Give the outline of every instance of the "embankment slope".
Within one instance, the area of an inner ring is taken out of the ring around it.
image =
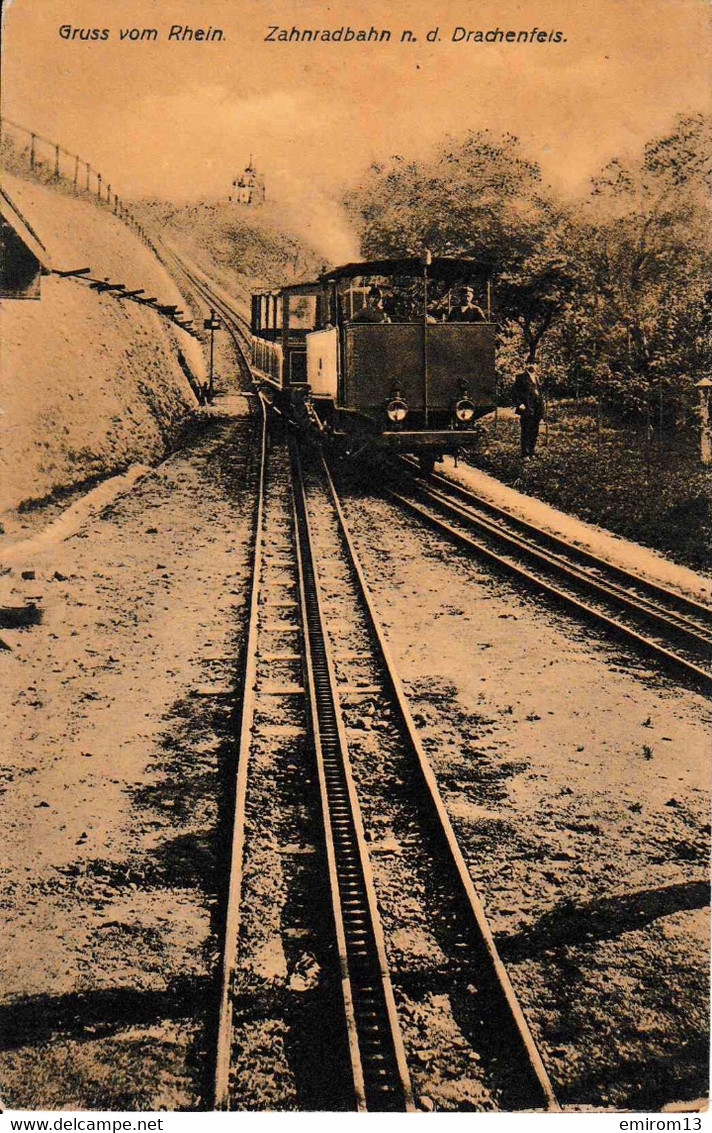
[[[170,447],[196,402],[184,369],[188,367],[199,381],[205,378],[202,348],[193,338],[151,309],[108,292],[100,294],[79,279],[44,276],[40,301],[4,300],[0,305],[2,352],[0,368],[0,512],[122,470],[134,462],[152,463]],[[127,289],[142,289],[162,303],[187,307],[175,283],[148,248],[107,208],[4,172],[3,187],[49,251],[54,270],[90,268],[92,277],[125,284]]]

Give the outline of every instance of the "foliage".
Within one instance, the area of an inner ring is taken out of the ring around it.
[[[506,335],[514,324],[523,340],[521,346],[529,359],[534,359],[543,337],[568,303],[578,271],[569,254],[566,236],[569,223],[565,209],[543,185],[539,166],[524,156],[518,140],[509,134],[497,140],[488,131],[468,133],[459,144],[449,140],[432,160],[418,163],[395,157],[389,163],[373,165],[365,183],[348,196],[346,206],[359,223],[365,256],[419,255],[425,247],[435,254],[467,257],[489,266],[495,294],[497,316]]]
[[[518,425],[514,419],[500,420],[496,435],[491,425],[482,427],[480,444],[470,457],[473,463],[529,495],[536,496],[557,507],[635,541],[664,552],[672,558],[696,569],[708,570],[712,557],[712,473],[701,466],[696,437],[683,438],[627,428],[616,428],[604,421],[598,437],[594,401],[554,405],[549,414],[548,443],[542,434],[535,458],[523,465],[518,454]]]
[[[564,325],[557,328],[557,347],[578,386],[594,393],[626,415],[639,414],[662,397],[668,424],[685,421],[694,402],[693,383],[712,369],[712,293],[709,276],[712,241],[710,234],[710,189],[712,185],[712,120],[701,115],[680,118],[672,132],[649,143],[638,162],[612,161],[594,182],[587,218],[572,233],[581,267],[580,285]]]
[[[269,204],[256,210],[223,203],[201,202],[196,204],[174,205],[164,201],[144,200],[134,205],[135,214],[162,228],[209,271],[217,270],[229,284],[241,291],[246,286],[281,285],[305,273],[311,278],[323,267],[321,258],[294,233],[285,232],[279,214]]]
[[[695,382],[712,373],[712,289],[708,272],[711,259],[712,118],[699,114],[680,117],[670,132],[649,142],[637,160],[613,159],[593,182],[589,197],[567,207],[543,184],[539,166],[525,155],[517,138],[507,135],[498,139],[487,131],[468,133],[461,141],[448,140],[430,160],[417,162],[398,157],[372,167],[365,181],[347,198],[347,207],[359,225],[365,256],[419,254],[425,246],[437,254],[472,257],[491,266],[496,316],[500,326],[499,372],[503,392],[524,358],[540,362],[540,373],[550,393],[594,395],[622,421],[641,422],[661,406],[667,427],[690,426],[696,405]]]

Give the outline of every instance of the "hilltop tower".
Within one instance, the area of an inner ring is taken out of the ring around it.
[[[228,199],[232,203],[250,206],[258,206],[264,203],[266,195],[264,179],[253,164],[252,156],[249,163],[241,175],[232,182],[233,190]]]

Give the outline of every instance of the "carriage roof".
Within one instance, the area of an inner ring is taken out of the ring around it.
[[[365,276],[422,276],[425,265],[421,258],[408,257],[404,258],[384,259],[349,263],[326,271],[320,277],[321,281],[328,282]],[[457,282],[465,277],[470,278],[475,276],[486,279],[490,272],[490,266],[474,259],[461,257],[433,257],[427,265],[428,277],[448,282]]]
[[[422,277],[425,265],[421,258],[413,257],[397,258],[352,262],[326,270],[315,280],[291,284],[278,288],[268,288],[254,293],[255,295],[310,294],[318,287],[360,277],[401,277],[405,276]],[[484,284],[491,274],[491,265],[474,259],[462,257],[433,257],[427,268],[429,278],[454,286],[469,281],[477,281]]]

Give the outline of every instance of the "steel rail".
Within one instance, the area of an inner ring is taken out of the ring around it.
[[[244,859],[246,802],[252,731],[255,714],[258,628],[260,591],[264,538],[264,519],[267,452],[267,413],[261,398],[261,434],[260,466],[254,526],[255,531],[253,567],[250,580],[248,630],[243,669],[243,691],[239,727],[239,740],[226,914],[222,955],[214,1077],[213,1103],[216,1110],[229,1109],[229,1084],[232,1042],[233,988],[237,964],[238,942],[241,918],[241,905]]]
[[[210,279],[195,266],[185,262],[180,255],[163,243],[163,247],[174,257],[194,287],[207,297],[208,301],[221,308],[230,322],[235,324],[245,339],[250,328],[249,320],[233,307],[227,299],[217,291],[215,281]]]
[[[385,495],[400,507],[409,511],[452,540],[468,548],[495,565],[524,580],[529,587],[536,587],[550,597],[570,607],[580,614],[603,625],[617,636],[628,640],[652,655],[667,668],[671,668],[683,674],[707,693],[712,693],[712,674],[694,663],[597,608],[581,600],[570,592],[557,586],[519,564],[493,550],[484,543],[465,533],[416,502],[387,487]],[[469,525],[486,529],[487,535],[509,545],[518,554],[536,555],[536,550],[490,525],[468,516]],[[598,583],[597,589],[608,600],[615,598],[607,588]],[[550,566],[554,563],[549,555],[546,565]],[[645,614],[645,610],[638,606],[638,612]],[[593,580],[587,580],[593,589]],[[573,577],[573,570],[566,572]],[[634,606],[631,598],[629,609]]]
[[[688,626],[700,629],[695,623],[696,619],[712,631],[712,607],[670,588],[602,558],[584,548],[576,546],[560,536],[543,530],[532,523],[483,498],[439,473],[432,473],[429,480],[450,496],[457,496],[466,506],[478,509],[499,522],[507,525],[537,542],[594,570],[604,572],[628,588],[636,588],[649,596],[649,601],[663,603],[682,616]],[[663,609],[664,613],[669,614],[670,610]],[[403,462],[412,466],[407,459]],[[712,647],[712,637],[709,642]]]
[[[325,649],[311,550],[306,511],[300,521],[299,487],[294,488],[295,529],[305,645],[305,663],[315,752],[317,761],[336,941],[339,953],[345,1019],[356,1108],[362,1111],[415,1110],[390,980],[362,825],[347,758],[343,724],[334,702],[325,691],[324,678],[333,673]],[[255,557],[252,579],[236,795],[225,940],[222,968],[214,1095],[215,1109],[228,1109],[232,1037],[232,990],[236,973],[244,859],[246,797],[255,701],[260,578],[262,559],[265,465],[261,466]],[[238,336],[245,321],[174,253],[174,257],[196,291],[222,314],[247,371],[251,372]],[[264,399],[260,396],[263,418],[263,445],[266,416]],[[338,751],[334,744],[335,734],[339,738]]]
[[[168,258],[172,258],[193,288],[208,306],[219,310],[223,317],[229,334],[238,353],[245,375],[252,378],[252,369],[241,338],[246,340],[247,336],[243,326],[249,328],[249,322],[228,304],[213,288],[207,279],[202,279],[183,259],[175,250],[159,237],[154,237],[155,242]]]
[[[332,896],[335,935],[340,962],[345,1026],[351,1059],[351,1075],[355,1107],[360,1111],[414,1110],[412,1094],[391,986],[361,819],[348,763],[343,725],[332,691],[333,669],[325,647],[306,511],[300,508],[300,485],[293,485],[294,536],[297,559],[310,719],[319,778],[326,852]],[[238,751],[227,898],[219,982],[218,1018],[213,1079],[213,1103],[216,1110],[229,1110],[233,1036],[233,998],[238,962],[245,860],[247,799],[256,708],[261,596],[265,535],[267,440],[267,417],[264,400],[260,398],[262,417],[260,467],[254,526],[254,557],[250,582],[248,628],[243,669]]]
[[[704,633],[699,626],[649,600],[624,588],[617,583],[597,577],[583,567],[569,561],[561,554],[544,550],[527,540],[504,529],[495,522],[477,515],[471,508],[457,503],[444,494],[428,486],[421,486],[418,491],[430,501],[434,501],[451,515],[493,536],[538,564],[549,568],[583,586],[595,594],[613,603],[621,609],[636,614],[643,614],[647,619],[660,625],[665,633],[685,640],[690,647],[712,656],[712,638]],[[600,569],[605,565],[592,554],[591,559]],[[536,532],[536,528],[531,524],[532,531]]]
[[[193,285],[206,299],[211,305],[220,310],[227,323],[231,325],[234,333],[240,334],[243,338],[247,338],[245,328],[249,328],[249,324],[245,318],[231,306],[229,302],[218,293],[207,279],[203,279],[191,268],[184,265],[183,269]],[[239,346],[245,362],[249,365],[242,346]]]
[[[357,1110],[362,1111],[411,1111],[415,1108],[389,973],[367,846],[348,754],[348,746],[339,704],[334,668],[326,634],[317,572],[312,549],[312,534],[299,458],[294,439],[290,438],[294,475],[294,499],[302,610],[304,623],[310,711],[321,794],[332,900]]]
[[[332,478],[326,462],[322,455],[323,467],[351,569],[357,581],[364,612],[380,657],[381,665],[401,720],[402,731],[412,751],[428,804],[432,809],[436,830],[439,835],[452,869],[456,888],[463,901],[480,953],[480,971],[497,1000],[498,1014],[492,1025],[507,1032],[513,1049],[521,1060],[522,1072],[529,1077],[533,1098],[532,1108],[541,1107],[551,1112],[559,1112],[560,1108],[545,1066],[505,967],[499,955],[481,900],[477,894],[444,803],[431,765],[420,739],[383,630],[380,624],[358,554]]]

